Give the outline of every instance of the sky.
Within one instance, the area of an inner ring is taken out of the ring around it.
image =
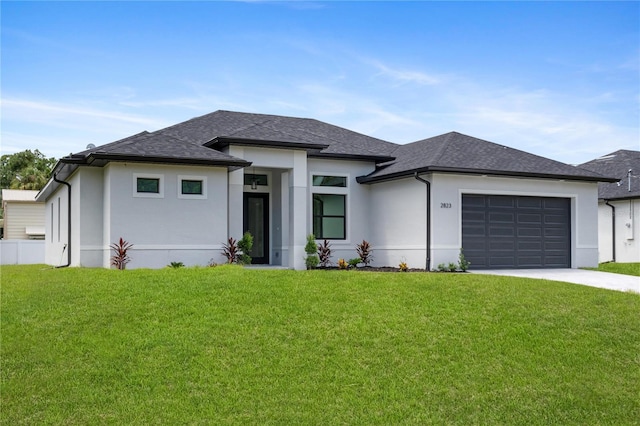
[[[640,2],[420,2],[212,1],[174,2],[166,1],[40,2],[1,1],[1,71],[1,154],[9,154],[27,149],[38,149],[50,158],[84,150],[88,144],[101,145],[147,130],[152,131],[221,109],[227,110],[313,118],[396,143],[407,143],[455,131],[571,164],[582,163],[620,149],[640,150]]]

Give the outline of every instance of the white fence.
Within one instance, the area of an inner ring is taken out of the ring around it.
[[[45,263],[45,241],[41,240],[0,240],[0,264],[4,265],[27,264],[40,264]]]

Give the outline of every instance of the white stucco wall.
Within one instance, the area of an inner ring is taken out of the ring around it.
[[[374,235],[371,226],[370,185],[361,185],[356,182],[356,177],[368,174],[374,170],[374,162],[319,159],[308,160],[308,178],[309,186],[306,195],[306,235],[313,233],[313,215],[312,198],[314,193],[323,194],[346,194],[346,240],[330,240],[332,251],[332,261],[335,265],[341,257],[346,260],[357,257],[355,246],[365,240],[373,244]],[[343,176],[347,178],[347,188],[322,187],[313,187],[312,182],[312,175]],[[324,240],[318,240],[319,244]]]
[[[68,241],[68,190],[66,186],[60,185],[54,193],[45,201],[45,263],[54,266],[66,265],[68,257],[67,253]]]
[[[227,237],[227,168],[215,167],[152,165],[129,163],[111,163],[105,167],[104,178],[103,216],[105,224],[103,240],[106,246],[122,238],[134,245],[130,253],[131,261],[127,268],[147,267],[152,268],[164,267],[171,262],[182,262],[186,265],[205,265],[212,259],[219,263],[223,261],[220,250]],[[205,198],[198,199],[180,198],[179,193],[181,176],[206,179]],[[135,178],[161,176],[161,196],[151,197],[137,196],[135,192]],[[106,252],[103,266],[108,266],[110,252]]]
[[[630,200],[611,201],[608,203],[615,207],[615,233],[616,237],[615,260],[622,263],[633,262],[640,262],[640,199],[632,199]],[[612,215],[612,209],[602,201],[598,205],[599,261],[603,262],[613,261]]]

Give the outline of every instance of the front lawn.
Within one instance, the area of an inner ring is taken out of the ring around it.
[[[587,269],[596,270],[606,272],[616,273],[634,276],[640,276],[640,263],[619,263],[610,262],[606,263],[600,263],[597,268],[585,268]]]
[[[640,417],[640,295],[556,282],[475,274],[383,273],[324,271],[249,270],[233,267],[117,271],[97,269],[46,269],[42,266],[3,266],[1,297],[1,424],[13,424],[574,424],[637,424]]]

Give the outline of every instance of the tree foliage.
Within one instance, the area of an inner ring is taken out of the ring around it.
[[[33,190],[40,190],[46,185],[50,174],[56,162],[55,157],[47,158],[37,148],[35,151],[27,150],[13,154],[3,155],[0,159],[0,187],[3,188]]]

